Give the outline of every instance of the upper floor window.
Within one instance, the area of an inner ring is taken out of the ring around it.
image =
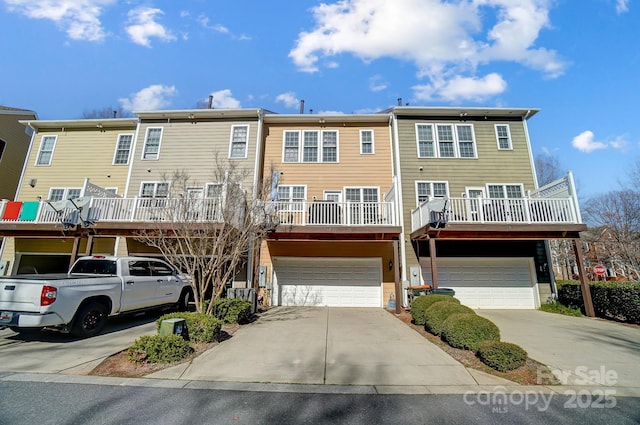
[[[476,153],[473,126],[469,124],[416,124],[416,133],[418,153],[418,157],[425,158],[476,158]]]
[[[56,142],[58,136],[43,136],[37,158],[36,165],[51,165],[52,157]]]
[[[283,162],[338,162],[338,131],[284,131],[283,156]],[[301,137],[302,132],[302,146],[300,145]]]
[[[142,159],[158,159],[163,129],[161,126],[156,128],[148,128],[146,133],[144,146],[143,149]]]
[[[523,186],[520,184],[487,184],[488,192],[490,198],[522,198],[524,193]]]
[[[232,126],[231,134],[230,149],[230,158],[247,158],[247,151],[249,131],[249,125],[239,125],[237,126]]]
[[[140,197],[147,198],[167,198],[169,194],[169,182],[142,182],[141,184]]]
[[[374,139],[373,130],[360,130],[360,154],[374,154]]]
[[[416,197],[418,205],[435,197],[448,197],[448,182],[426,181],[416,181]]]
[[[512,142],[511,138],[509,125],[503,124],[496,124],[495,127],[496,135],[497,139],[498,149],[503,150],[508,150],[512,149]]]
[[[124,165],[128,164],[132,145],[133,135],[131,134],[122,134],[118,136],[113,163],[115,165]]]
[[[81,188],[50,188],[48,200],[53,202],[58,201],[69,199],[75,199],[79,198],[82,190]]]

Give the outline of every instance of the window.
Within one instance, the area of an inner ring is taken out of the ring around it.
[[[134,261],[129,261],[129,274],[132,276],[151,276],[151,272],[150,267],[148,261],[140,261],[136,260]]]
[[[51,165],[52,157],[56,142],[58,136],[43,136],[41,141],[40,148],[36,162],[36,165]]]
[[[281,210],[298,211],[302,211],[304,207],[304,203],[306,199],[306,186],[278,186],[278,202],[284,203],[288,203],[284,208],[280,208]]]
[[[511,199],[516,198],[523,198],[523,188],[521,184],[490,184],[487,185],[489,197],[492,198],[507,198]]]
[[[76,199],[80,197],[82,189],[80,188],[50,188],[48,200],[54,202],[52,201],[57,201],[69,199]]]
[[[241,126],[232,126],[230,148],[230,158],[246,158],[247,156],[248,135],[249,129],[249,125],[243,125]]]
[[[142,182],[141,185],[140,197],[147,198],[167,198],[169,194],[169,182]]]
[[[161,141],[163,129],[160,127],[158,128],[149,128],[147,129],[143,151],[142,159],[149,160],[154,160],[159,158],[160,143]]]
[[[297,131],[284,131],[284,147],[283,162],[299,162],[299,141],[300,133]]]
[[[509,126],[504,124],[496,124],[495,127],[496,134],[498,146],[498,149],[503,150],[508,150],[512,149],[512,145]]]
[[[206,187],[206,197],[209,198],[217,198],[221,196],[222,194],[222,188],[223,188],[222,184],[216,183],[214,184],[207,184]]]
[[[3,154],[6,144],[6,142],[4,140],[0,139],[0,161],[2,158]]]
[[[319,162],[338,162],[338,131],[284,131],[283,156],[283,162],[287,162],[291,163],[298,162],[306,162],[310,163]],[[300,138],[302,132],[302,148],[300,145]]]
[[[418,157],[423,158],[476,158],[476,154],[473,125],[468,124],[416,124],[416,133],[418,153]]]
[[[304,131],[303,134],[303,162],[318,162],[318,131]]]
[[[361,146],[360,153],[363,154],[374,154],[374,147],[373,130],[360,130],[360,148]]]
[[[416,181],[416,197],[418,205],[424,202],[429,200],[434,197],[448,197],[448,182],[438,182],[420,181]]]
[[[346,222],[352,224],[363,224],[380,223],[378,199],[379,201],[378,188],[370,188],[364,187],[360,188],[352,187],[347,187],[345,190],[345,198],[347,202],[352,202],[355,204],[347,204],[346,209]]]
[[[128,164],[132,145],[133,134],[123,134],[118,136],[118,138],[116,146],[116,150],[114,156],[113,165],[124,165]]]

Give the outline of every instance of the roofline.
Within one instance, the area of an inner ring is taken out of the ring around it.
[[[398,116],[414,116],[418,115],[441,116],[464,115],[479,116],[502,117],[506,116],[513,117],[520,117],[527,120],[541,110],[534,108],[508,108],[486,107],[435,107],[397,106],[379,112],[382,113],[392,113]]]
[[[35,111],[15,108],[1,107],[0,108],[0,114],[7,115],[31,115],[35,117],[35,119],[39,119],[37,118],[37,114]]]
[[[266,112],[270,112],[260,108],[243,108],[239,109],[194,109],[172,110],[146,111],[133,111],[133,113],[141,119],[196,119],[219,118],[249,118],[258,117]]]
[[[88,119],[66,120],[19,120],[19,123],[33,128],[37,130],[45,128],[53,129],[74,128],[114,128],[126,126],[130,126],[135,127],[138,122],[138,118],[106,118],[102,119]]]
[[[289,123],[312,122],[328,122],[332,123],[355,122],[382,122],[387,123],[390,119],[390,114],[377,113],[373,114],[317,114],[265,114],[264,119],[265,123]]]

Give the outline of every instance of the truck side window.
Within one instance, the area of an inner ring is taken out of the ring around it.
[[[169,276],[174,274],[173,270],[166,264],[159,262],[151,262],[151,268],[153,277],[154,276]]]
[[[150,276],[151,274],[149,265],[148,261],[129,261],[129,272],[131,276]]]

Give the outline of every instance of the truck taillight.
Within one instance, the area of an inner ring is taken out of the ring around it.
[[[40,305],[42,306],[46,306],[51,304],[56,301],[57,295],[57,288],[55,287],[45,285],[42,289],[40,301]]]

